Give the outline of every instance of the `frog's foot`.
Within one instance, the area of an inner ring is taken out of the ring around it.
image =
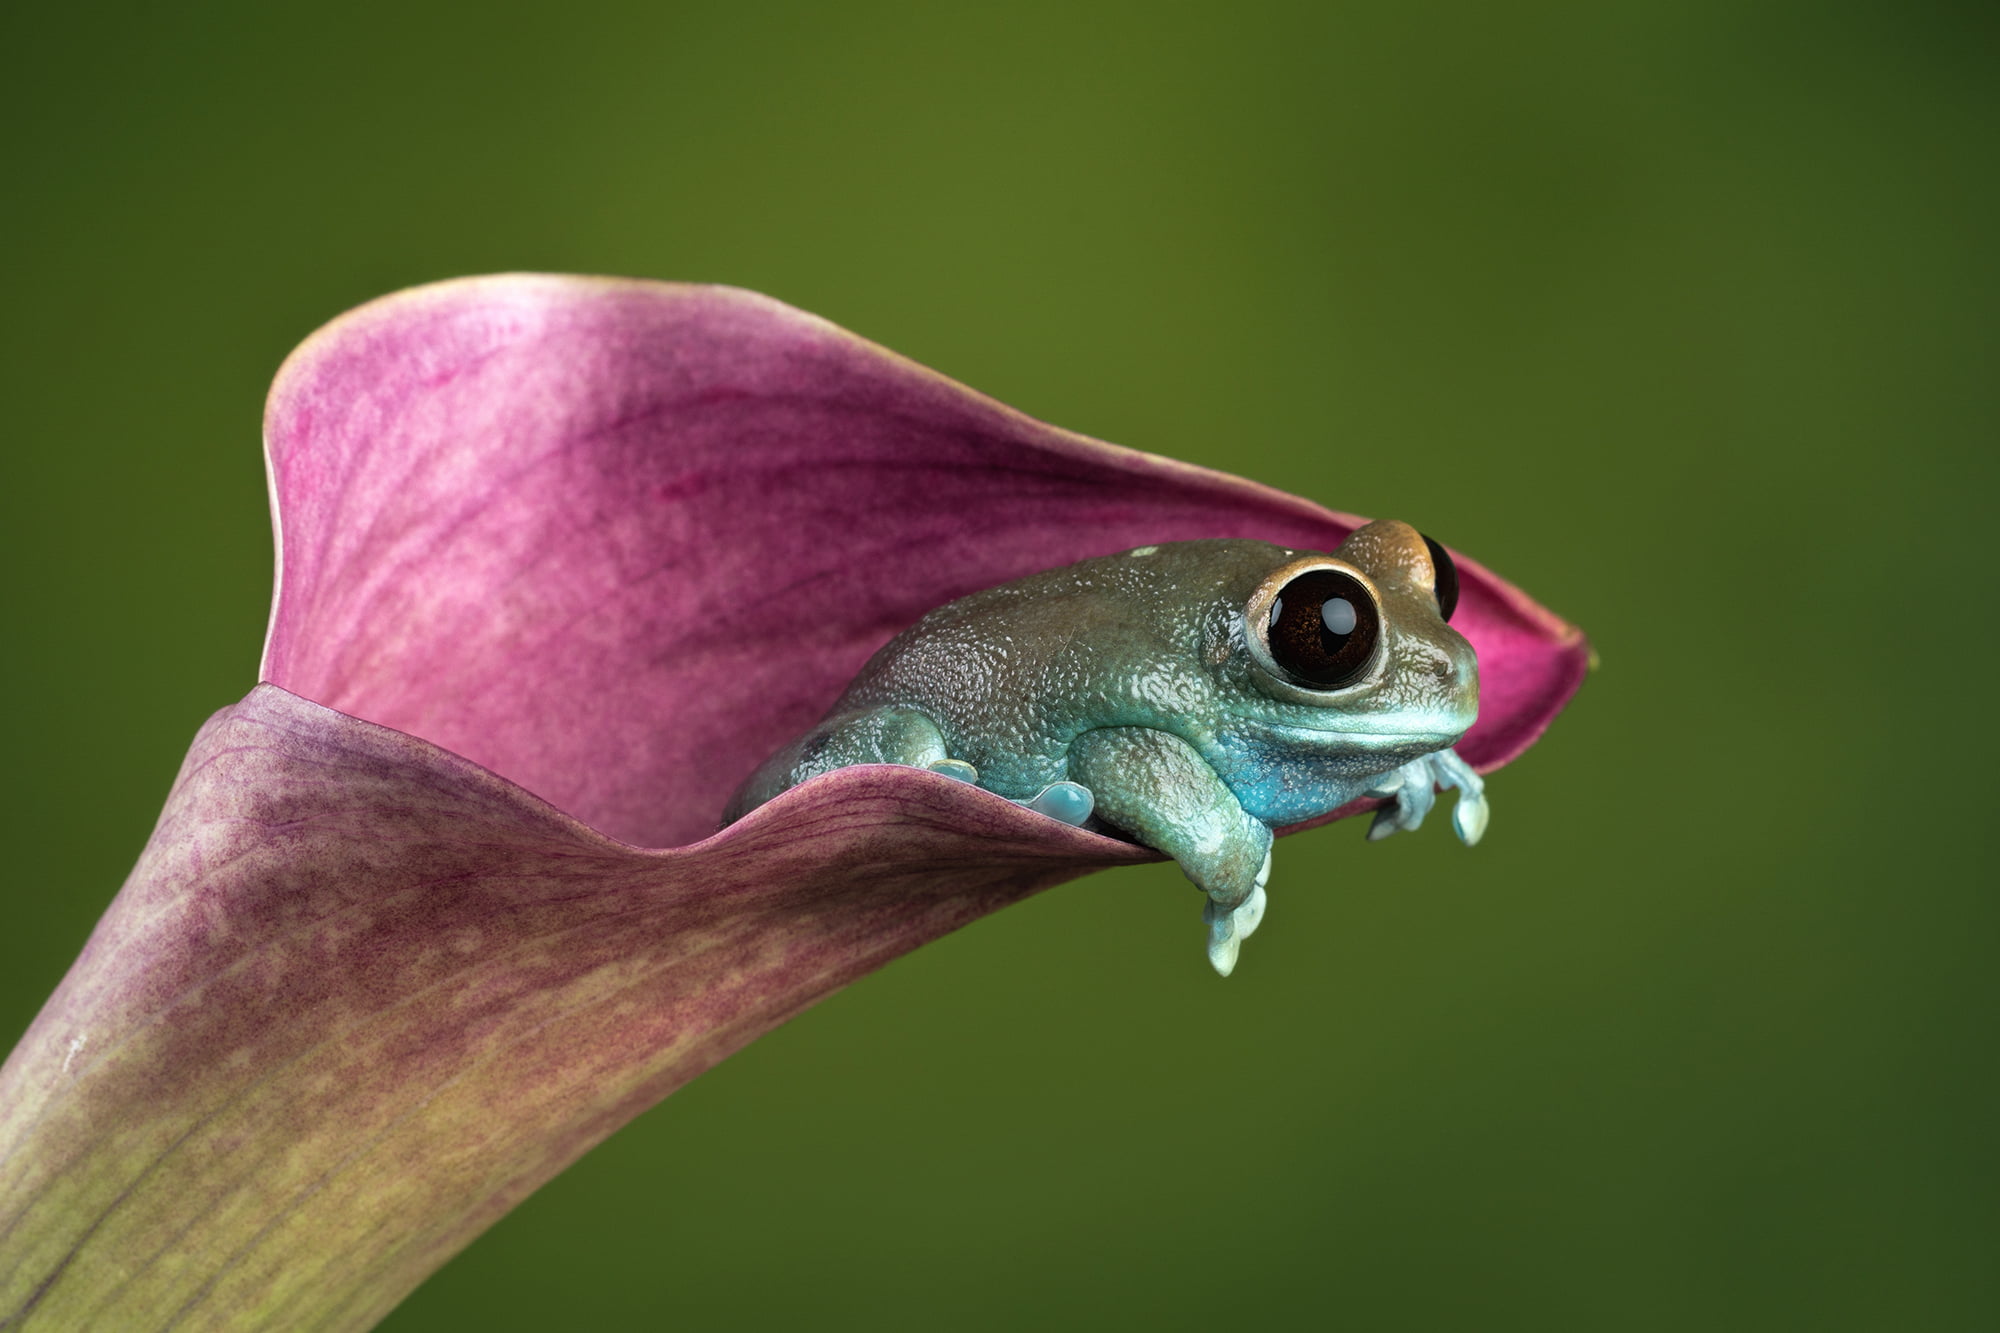
[[[1218,974],[1225,977],[1230,975],[1236,963],[1242,942],[1259,927],[1267,906],[1266,884],[1271,870],[1271,853],[1267,850],[1251,893],[1234,907],[1226,907],[1212,899],[1204,905],[1203,919],[1208,931],[1207,951],[1209,960]]]
[[[1480,776],[1449,747],[1424,756],[1378,777],[1367,795],[1394,798],[1378,810],[1367,836],[1373,842],[1401,830],[1416,830],[1435,803],[1437,788],[1456,788],[1460,793],[1453,811],[1453,825],[1462,842],[1469,846],[1477,844],[1486,829],[1489,813]]]
[[[1072,826],[1081,826],[1089,819],[1095,804],[1092,792],[1081,784],[1070,781],[1060,781],[1043,788],[1034,798],[1013,801],[1018,805]],[[928,770],[967,784],[977,785],[980,776],[977,768],[969,762],[944,757],[922,765]]]
[[[933,761],[924,765],[928,770],[964,783],[977,784],[979,776],[977,768],[966,761],[947,758]]]
[[[1089,819],[1095,804],[1093,793],[1087,787],[1072,781],[1060,781],[1046,787],[1034,798],[1015,802],[1028,809],[1073,826],[1081,826]]]

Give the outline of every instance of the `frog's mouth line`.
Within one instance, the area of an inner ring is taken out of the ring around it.
[[[1251,739],[1300,744],[1317,747],[1347,745],[1364,750],[1387,750],[1429,752],[1451,746],[1471,728],[1470,719],[1462,728],[1431,731],[1370,731],[1358,728],[1322,729],[1250,719],[1233,714],[1237,724],[1234,730]]]

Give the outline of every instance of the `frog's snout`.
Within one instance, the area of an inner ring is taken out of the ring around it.
[[[1402,639],[1397,646],[1396,668],[1390,673],[1405,680],[1411,689],[1428,700],[1428,707],[1443,721],[1462,733],[1472,725],[1477,715],[1480,682],[1476,655],[1470,643],[1448,627],[1441,634],[1418,632]]]
[[[1446,667],[1441,676],[1441,685],[1453,699],[1467,730],[1477,718],[1480,690],[1480,682],[1477,659],[1468,642],[1460,652],[1446,654]]]

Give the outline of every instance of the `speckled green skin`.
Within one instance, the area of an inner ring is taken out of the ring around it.
[[[871,658],[824,721],[766,762],[731,802],[728,821],[819,773],[859,763],[935,764],[948,758],[973,765],[979,786],[1020,801],[1064,780],[1087,786],[1096,799],[1094,825],[1120,830],[1173,856],[1219,906],[1233,909],[1261,885],[1274,826],[1307,820],[1373,791],[1396,789],[1396,771],[1452,745],[1476,717],[1478,681],[1473,649],[1438,613],[1429,554],[1414,528],[1388,520],[1362,527],[1336,552],[1335,562],[1364,575],[1377,593],[1383,632],[1374,665],[1358,682],[1336,691],[1314,691],[1282,677],[1251,648],[1245,610],[1262,584],[1308,554],[1246,539],[1162,544],[1062,567],[960,599],[928,614]],[[1418,820],[1431,802],[1432,774],[1424,768],[1404,799]]]

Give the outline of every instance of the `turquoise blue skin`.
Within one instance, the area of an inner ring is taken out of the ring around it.
[[[1040,573],[938,607],[868,661],[824,721],[766,761],[731,801],[725,824],[813,776],[856,764],[891,763],[933,768],[1068,822],[1123,833],[1172,857],[1208,896],[1209,957],[1224,976],[1263,914],[1273,828],[1309,820],[1365,795],[1387,796],[1369,837],[1418,827],[1441,785],[1461,790],[1453,821],[1465,842],[1477,841],[1486,818],[1480,778],[1450,749],[1477,717],[1478,675],[1473,648],[1440,614],[1429,547],[1415,528],[1387,519],[1360,528],[1331,556],[1246,540],[1195,541],[1141,548]],[[1356,677],[1332,689],[1308,684],[1274,658],[1267,629],[1272,603],[1301,573],[1336,570],[1360,583],[1380,624],[1373,652]]]

